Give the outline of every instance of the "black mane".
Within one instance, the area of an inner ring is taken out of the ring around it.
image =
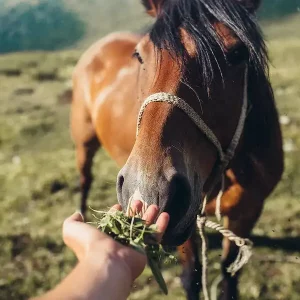
[[[215,29],[212,24],[213,21],[218,21],[229,27],[233,32],[242,42],[247,52],[249,63],[249,67],[261,75],[266,75],[268,58],[265,44],[255,16],[251,13],[237,0],[164,0],[161,5],[159,14],[156,21],[150,31],[150,37],[157,49],[167,49],[175,58],[180,59],[187,60],[188,55],[184,46],[181,41],[180,28],[184,29],[195,43],[198,54],[197,59],[202,71],[203,83],[205,86],[209,86],[214,77],[213,63],[218,61],[216,53],[224,53],[223,45]]]
[[[247,53],[248,67],[248,97],[251,104],[245,125],[244,142],[241,159],[246,164],[241,168],[253,173],[252,178],[258,178],[265,186],[269,186],[265,179],[273,177],[274,167],[276,161],[280,176],[283,166],[282,137],[272,87],[269,80],[268,71],[268,58],[266,46],[256,19],[252,11],[247,10],[241,3],[248,3],[252,1],[224,0],[162,0],[160,11],[156,21],[150,31],[150,37],[159,52],[163,48],[171,52],[176,59],[188,59],[188,54],[182,44],[179,29],[183,28],[190,36],[197,48],[199,68],[202,72],[204,86],[209,90],[209,86],[214,77],[214,61],[227,56],[223,51],[223,46],[211,23],[217,20],[228,26],[241,41]],[[141,0],[146,4],[148,0]],[[269,149],[276,149],[274,153]]]

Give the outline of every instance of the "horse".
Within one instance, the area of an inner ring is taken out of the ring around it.
[[[86,212],[86,202],[93,178],[91,170],[94,156],[101,145],[121,168],[117,180],[117,198],[122,207],[127,207],[129,199],[142,199],[145,204],[157,204],[160,210],[170,213],[170,222],[163,240],[164,245],[177,246],[183,267],[181,279],[188,300],[199,299],[201,270],[198,248],[196,220],[205,195],[207,202],[205,213],[212,216],[218,208],[224,220],[224,226],[239,236],[248,237],[261,214],[265,200],[273,190],[281,178],[284,166],[283,162],[282,137],[274,97],[268,74],[268,52],[255,14],[260,4],[260,0],[141,0],[147,13],[155,18],[152,27],[144,34],[112,33],[94,44],[79,59],[73,74],[73,96],[71,108],[71,133],[76,149],[77,164],[80,174],[81,196],[81,212]],[[238,299],[238,280],[240,272],[231,277],[226,268],[236,259],[238,251],[235,244],[224,238],[221,266],[222,278],[219,299]],[[221,165],[222,175],[217,177],[215,171]]]

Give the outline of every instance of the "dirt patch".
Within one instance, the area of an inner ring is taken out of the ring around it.
[[[72,90],[73,89],[69,88],[67,89],[58,95],[57,100],[58,98],[57,102],[62,105],[69,104],[72,102],[72,94],[73,96]]]
[[[23,95],[30,95],[34,93],[34,89],[32,88],[19,88],[14,91],[14,95],[18,96]]]
[[[22,72],[22,70],[18,69],[2,69],[1,71],[0,69],[0,74],[4,75],[8,77],[16,77],[21,76]]]

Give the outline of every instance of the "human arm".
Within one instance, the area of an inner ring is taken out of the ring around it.
[[[63,299],[70,300],[100,300],[104,299],[117,300],[126,299],[129,295],[132,283],[142,272],[146,264],[146,257],[129,247],[124,246],[114,240],[105,234],[99,231],[90,225],[84,223],[81,215],[78,212],[70,217],[64,222],[63,231],[63,235],[66,245],[74,251],[79,261],[77,265],[72,271],[56,288],[42,296],[34,299],[35,300]],[[148,207],[143,217],[149,224],[153,223],[159,213],[157,207],[152,205]],[[167,213],[162,213],[158,218],[156,223],[158,231],[163,233],[168,225],[169,217]],[[138,201],[133,203],[132,207],[134,211],[141,211],[141,202]],[[121,209],[117,204],[114,209]]]

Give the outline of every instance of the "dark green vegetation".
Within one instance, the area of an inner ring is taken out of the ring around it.
[[[73,44],[82,38],[85,32],[85,25],[78,14],[72,12],[69,8],[65,6],[62,0],[42,0],[33,5],[29,2],[21,2],[20,4],[8,9],[0,11],[0,53],[27,50],[52,50],[64,48]]]
[[[65,276],[76,262],[72,253],[64,247],[61,237],[61,226],[64,219],[75,211],[79,196],[77,187],[78,175],[75,166],[75,154],[69,135],[69,80],[72,69],[80,54],[78,51],[46,53],[25,53],[0,56],[0,189],[1,194],[0,207],[0,299],[26,299],[31,295],[39,294],[52,287]],[[272,196],[267,200],[264,212],[254,231],[254,241],[256,245],[254,257],[246,267],[241,280],[240,288],[243,300],[257,299],[266,300],[298,300],[300,292],[300,268],[296,263],[300,261],[300,205],[299,201],[300,191],[300,84],[300,55],[299,16],[272,24],[266,28],[272,60],[271,75],[277,102],[282,117],[286,155],[286,169],[282,182]],[[104,209],[116,202],[115,181],[118,168],[103,151],[99,151],[94,167],[95,181],[93,186],[89,203],[95,209]],[[134,287],[130,299],[185,299],[179,280],[180,266],[174,266],[164,272],[170,295],[163,297],[147,268]],[[210,237],[209,270],[209,284],[219,274],[220,236],[213,233]],[[273,262],[274,258],[283,262]],[[292,259],[295,263],[288,263]]]
[[[35,0],[1,0],[0,11],[0,53],[33,50],[55,50],[69,48],[75,45],[85,47],[97,39],[112,31],[125,30],[123,29],[138,31],[147,24],[147,19],[144,15],[142,5],[139,4],[139,0],[134,1],[126,0],[115,0],[111,1],[101,0]]]
[[[300,0],[263,0],[262,2],[262,6],[260,9],[259,14],[262,19],[271,19],[280,18],[290,14],[293,14],[298,11],[299,13],[300,5]]]

